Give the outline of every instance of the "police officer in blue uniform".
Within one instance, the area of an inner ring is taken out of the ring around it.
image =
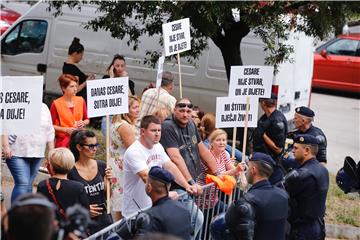
[[[274,160],[268,155],[263,153],[255,152],[250,157],[246,174],[248,182],[253,185],[245,194],[242,199],[238,200],[230,206],[225,216],[225,222],[236,239],[243,239],[266,240],[271,239],[284,240],[286,235],[286,226],[288,215],[288,209],[289,197],[285,190],[272,185],[268,180],[269,176],[271,175],[276,164]],[[247,202],[251,204],[252,209],[247,206]],[[255,227],[251,222],[255,222]],[[251,232],[254,233],[252,239]],[[249,212],[246,214],[243,212]],[[251,219],[253,215],[255,217]],[[253,210],[254,214],[251,213]]]
[[[283,172],[280,167],[281,157],[284,150],[285,142],[288,130],[287,121],[285,117],[281,112],[276,109],[276,95],[272,94],[270,99],[260,98],[260,105],[264,112],[265,112],[258,121],[257,127],[254,132],[253,139],[253,151],[265,153],[271,156],[275,160],[276,164],[273,175],[268,180],[273,184],[274,184],[282,180]]]
[[[153,202],[153,206],[146,212],[150,217],[150,224],[145,225],[142,229],[139,230],[140,233],[153,232],[157,232],[164,233],[176,236],[182,239],[190,239],[191,229],[191,220],[189,212],[181,202],[173,200],[168,197],[168,193],[171,183],[175,180],[172,174],[166,170],[157,166],[155,166],[150,169],[146,185],[146,192]]]
[[[325,135],[321,129],[317,127],[313,126],[313,124],[312,124],[315,114],[310,108],[303,106],[295,109],[294,120],[294,124],[297,129],[294,133],[295,136],[299,134],[308,134],[313,136],[317,138],[319,143],[318,144],[318,153],[316,154],[316,158],[319,162],[326,163],[327,161],[327,157],[326,153],[327,147],[327,140]]]
[[[297,173],[286,179],[285,183],[285,187],[290,196],[290,200],[291,214],[289,218],[289,221],[291,225],[291,231],[289,239],[294,240],[304,240],[308,239],[315,240],[325,239],[325,228],[324,219],[326,198],[329,186],[329,175],[327,170],[316,158],[318,148],[319,140],[314,136],[307,134],[295,136],[294,142],[293,153],[296,161],[300,164],[300,168],[295,170]]]

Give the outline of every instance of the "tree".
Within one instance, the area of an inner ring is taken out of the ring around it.
[[[221,51],[224,61],[228,80],[230,75],[230,66],[235,65],[242,65],[240,42],[251,30],[264,41],[264,49],[267,53],[266,64],[272,65],[276,68],[279,64],[289,59],[292,47],[284,43],[288,38],[290,30],[297,31],[304,31],[307,35],[324,39],[330,32],[341,28],[349,17],[360,17],[360,5],[356,2],[324,1],[247,1],[243,2],[235,1],[231,2],[197,1],[130,1],[126,2],[120,1],[49,1],[50,6],[58,10],[57,14],[61,14],[61,8],[65,3],[72,8],[76,7],[81,8],[81,3],[94,4],[103,15],[89,22],[86,27],[96,31],[100,29],[109,30],[113,37],[123,39],[126,34],[130,37],[127,45],[132,45],[134,50],[138,48],[140,36],[146,34],[150,37],[162,33],[162,24],[168,22],[189,17],[191,22],[192,50],[181,54],[191,62],[199,56],[203,50],[208,47],[207,38],[211,39]],[[145,62],[154,66],[160,54],[159,52],[148,52]],[[240,20],[235,16],[240,12]],[[128,21],[133,18],[137,21]]]

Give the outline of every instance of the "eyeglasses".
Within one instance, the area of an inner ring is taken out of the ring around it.
[[[81,146],[86,146],[91,150],[95,150],[95,147],[97,149],[98,148],[100,144],[98,143],[94,144],[81,144]]]
[[[191,103],[180,103],[176,104],[176,107],[179,108],[183,108],[187,107],[191,109],[193,108],[193,104]]]

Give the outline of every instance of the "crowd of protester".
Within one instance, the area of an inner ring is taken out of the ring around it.
[[[86,96],[86,82],[95,77],[84,74],[76,65],[83,57],[84,47],[76,37],[69,48],[67,60],[64,64],[63,73],[58,79],[63,96],[53,101],[50,111],[46,105],[42,104],[41,131],[33,135],[16,136],[12,135],[2,137],[4,157],[14,179],[15,186],[11,196],[11,214],[15,214],[20,206],[36,205],[39,210],[33,209],[34,217],[43,208],[55,209],[55,215],[47,214],[52,219],[65,222],[67,209],[75,204],[79,204],[87,210],[92,221],[85,232],[90,235],[123,218],[134,215],[141,209],[152,207],[148,212],[152,220],[151,225],[140,228],[139,233],[160,232],[174,235],[183,239],[196,239],[200,232],[204,235],[203,226],[211,224],[210,210],[220,212],[224,211],[226,204],[219,196],[219,190],[213,186],[202,195],[207,173],[221,178],[225,174],[236,178],[247,170],[247,179],[253,188],[260,181],[269,189],[276,188],[277,194],[285,197],[281,204],[288,201],[286,196],[303,202],[304,206],[289,206],[294,208],[290,216],[282,214],[282,219],[289,218],[292,225],[289,239],[303,239],[296,237],[305,233],[315,239],[323,239],[323,223],[325,198],[328,186],[327,171],[316,164],[317,145],[325,146],[321,153],[326,153],[326,137],[321,131],[321,143],[305,134],[302,138],[297,138],[293,152],[295,157],[285,163],[293,166],[295,161],[300,169],[310,160],[323,177],[313,183],[305,175],[303,179],[311,191],[315,191],[314,184],[321,185],[321,196],[312,198],[320,209],[315,213],[304,214],[298,212],[308,207],[308,197],[295,189],[297,178],[282,189],[275,187],[287,173],[282,167],[282,157],[285,151],[285,142],[288,131],[286,119],[276,108],[276,97],[260,100],[260,105],[264,112],[259,121],[253,137],[253,148],[255,158],[246,154],[246,159],[242,159],[242,153],[237,149],[232,157],[232,147],[227,144],[228,135],[224,130],[215,128],[215,113],[205,113],[188,98],[176,99],[171,94],[174,87],[174,75],[169,72],[164,72],[160,89],[150,88],[143,92],[141,97],[135,96],[135,83],[129,79],[128,113],[111,116],[109,129],[102,123],[102,131],[104,135],[109,131],[110,141],[110,158],[108,168],[103,160],[94,158],[100,146],[94,132],[86,128],[92,120],[87,117]],[[266,201],[267,191],[262,200],[249,200],[256,208],[255,239],[264,239],[265,233],[256,235],[259,230],[270,231],[261,225],[272,220],[263,209],[261,203],[271,208]],[[37,185],[37,192],[43,194],[45,198],[37,195],[30,197],[25,194],[33,192],[33,182],[45,153],[46,144],[48,148],[47,160],[50,177]],[[107,69],[104,78],[124,77],[128,75],[124,56],[116,54]],[[299,127],[298,135],[310,128],[314,113],[307,106],[296,109],[295,118],[297,126],[308,124],[305,130]],[[9,214],[9,221],[5,224],[9,239],[22,239],[15,236],[13,223]],[[276,231],[280,239],[285,239],[285,223],[281,220]],[[112,215],[107,213],[106,194],[110,190]],[[318,228],[310,228],[307,224],[314,223],[315,219],[320,224]],[[35,239],[50,239],[44,229],[42,238]],[[199,198],[198,204],[194,204],[194,196]],[[322,154],[322,162],[326,162],[326,155]],[[246,167],[248,158],[253,162]],[[300,227],[297,222],[303,221]],[[110,189],[106,189],[109,182]],[[309,152],[309,157],[304,157]]]

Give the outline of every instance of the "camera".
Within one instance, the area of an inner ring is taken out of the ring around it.
[[[68,234],[71,233],[75,234],[76,236],[81,238],[85,238],[88,236],[87,231],[89,224],[91,224],[91,220],[89,215],[89,211],[80,205],[78,204],[74,204],[76,205],[70,207],[66,209],[66,219],[60,222],[60,228],[57,235],[57,240],[61,240],[65,239]]]

